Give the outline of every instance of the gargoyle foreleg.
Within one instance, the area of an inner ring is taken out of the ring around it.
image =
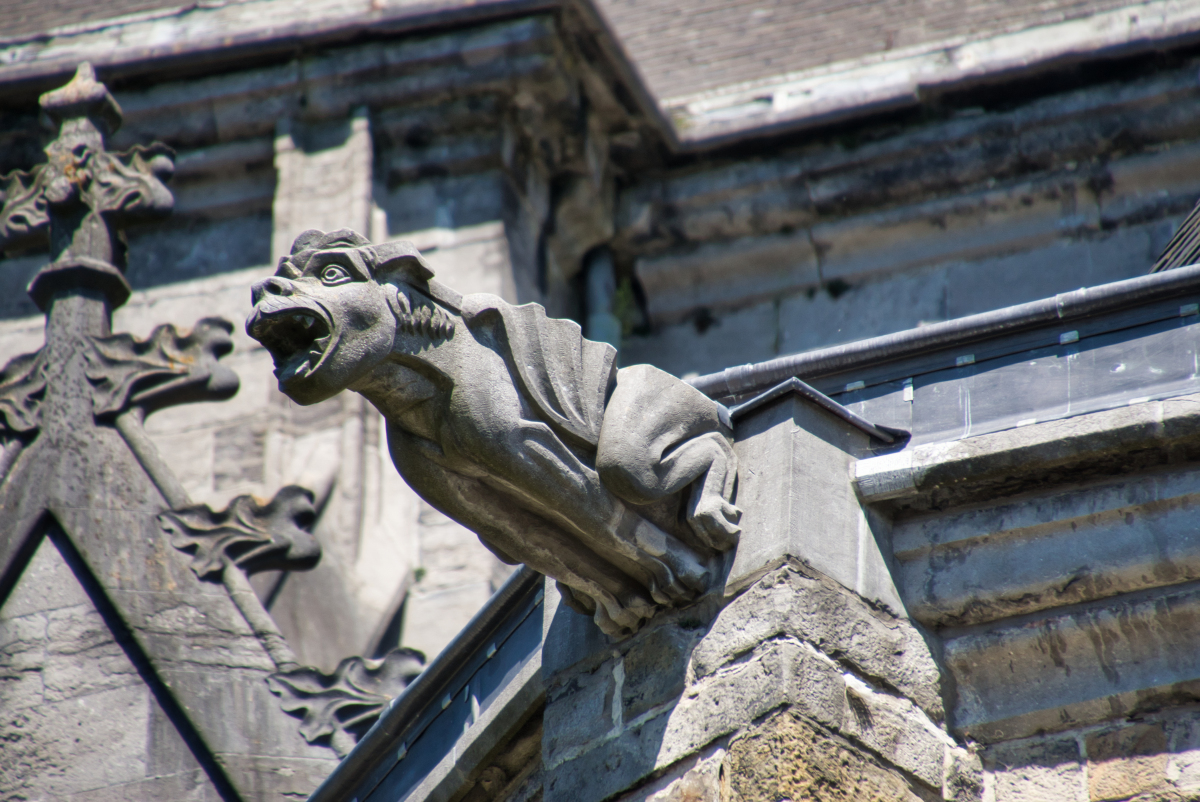
[[[520,561],[542,573],[568,581],[571,587],[592,599],[596,623],[608,634],[618,635],[637,630],[641,622],[653,614],[655,605],[644,589],[625,572],[604,560],[549,521],[513,503],[511,498],[476,479],[458,474],[429,459],[425,454],[429,444],[393,425],[388,424],[389,448],[397,470],[421,497],[448,516],[477,533],[484,544],[506,562]]]
[[[642,365],[622,369],[607,406],[597,449],[597,469],[602,480],[619,496],[635,504],[648,504],[691,487],[688,503],[688,521],[701,543],[721,552],[736,545],[741,511],[732,503],[736,480],[737,460],[727,430],[720,422],[716,404],[693,388],[652,366]]]
[[[470,465],[481,482],[501,490],[527,508],[553,522],[641,582],[660,605],[687,601],[708,588],[709,568],[694,550],[638,515],[603,483],[595,471],[544,422],[529,419],[514,385],[505,376],[492,381],[479,380],[456,385],[450,402],[454,413],[448,417],[444,446],[449,457]],[[481,374],[489,365],[482,358],[475,367]]]

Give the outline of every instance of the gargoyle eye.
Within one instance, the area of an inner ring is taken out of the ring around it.
[[[350,276],[346,269],[337,265],[329,265],[322,269],[320,276],[321,280],[327,284],[337,284],[350,279]]]

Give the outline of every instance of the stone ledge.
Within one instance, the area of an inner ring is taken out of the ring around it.
[[[1200,695],[1200,586],[1193,584],[1067,607],[1047,615],[1019,617],[964,631],[946,631],[944,663],[956,679],[957,697],[952,716],[954,732],[982,742],[995,742],[1096,724],[1118,717],[1133,717],[1174,705],[1194,703]],[[1010,666],[1021,666],[1019,675]]]
[[[1020,427],[952,442],[922,445],[891,454],[859,460],[854,467],[854,483],[861,499],[868,503],[890,501],[897,505],[918,507],[936,502],[939,507],[965,503],[978,498],[1010,495],[1043,486],[1048,480],[1077,482],[1108,476],[1119,475],[1188,457],[1200,447],[1200,394],[1130,405],[1126,407]]]
[[[1186,467],[1077,487],[1057,488],[998,505],[972,506],[947,513],[925,515],[898,522],[892,534],[896,582],[909,615],[930,627],[967,626],[1200,579],[1200,539],[1197,535],[1193,510],[1200,497],[1200,475]]]

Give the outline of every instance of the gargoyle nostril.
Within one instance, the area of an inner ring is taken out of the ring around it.
[[[284,296],[290,296],[293,292],[293,287],[289,281],[276,277],[272,277],[256,283],[252,288],[252,302],[256,305],[265,295]]]

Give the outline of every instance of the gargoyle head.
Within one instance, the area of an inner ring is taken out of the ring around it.
[[[411,310],[395,285],[404,283],[419,289],[427,286],[434,273],[412,244],[403,241],[374,246],[355,231],[343,229],[327,233],[317,230],[306,231],[295,240],[290,255],[281,259],[276,275],[252,287],[254,310],[246,322],[247,333],[265,346],[272,355],[280,390],[302,406],[317,403],[342,391],[390,355],[399,322]]]

